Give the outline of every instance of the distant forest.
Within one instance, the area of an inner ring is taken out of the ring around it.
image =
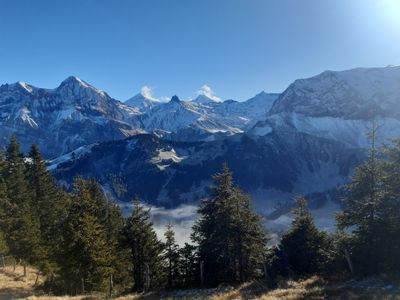
[[[343,203],[343,211],[337,214],[337,228],[333,234],[319,230],[315,224],[304,197],[297,198],[293,221],[276,246],[267,247],[269,236],[262,218],[253,209],[250,198],[234,183],[234,175],[227,165],[222,166],[221,171],[214,175],[210,196],[201,201],[198,210],[199,216],[192,229],[191,244],[186,243],[182,248],[177,244],[173,225],[165,227],[165,238],[162,242],[157,236],[150,218],[150,211],[136,197],[131,215],[127,218],[123,217],[118,206],[106,197],[101,187],[95,180],[79,177],[75,178],[73,186],[68,189],[57,183],[48,170],[39,149],[34,144],[26,156],[21,152],[17,139],[13,136],[5,150],[0,155],[0,255],[12,257],[21,264],[35,267],[40,275],[45,276],[45,282],[41,288],[47,292],[72,295],[97,291],[115,295],[136,291],[142,291],[199,287],[211,287],[226,283],[234,285],[253,280],[264,280],[272,286],[281,278],[299,278],[317,274],[321,276],[360,277],[384,273],[399,272],[400,266],[400,140],[396,140],[389,146],[377,149],[372,142],[368,157],[356,170],[351,182],[347,185]]]

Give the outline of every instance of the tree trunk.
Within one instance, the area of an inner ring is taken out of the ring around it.
[[[85,283],[84,278],[81,278],[81,291],[83,295],[85,292]]]
[[[149,264],[146,263],[145,266],[145,291],[148,291],[150,288],[150,271]]]
[[[201,287],[204,287],[204,263],[202,260],[200,263],[200,279]]]
[[[266,261],[263,262],[264,276],[266,282],[268,280],[267,265]]]
[[[36,279],[35,280],[34,286],[38,286],[37,285],[39,278],[40,274],[40,270],[39,270],[36,275]]]
[[[112,296],[113,288],[114,285],[113,280],[113,274],[110,274],[109,281],[109,291],[108,295],[111,299]]]
[[[346,248],[344,248],[343,251],[344,254],[350,271],[352,276],[353,278],[354,276],[354,270],[350,255],[349,254]]]
[[[168,252],[169,250],[168,265],[168,288],[171,289],[172,287],[172,259],[171,255],[172,249],[171,251],[171,246],[169,246]]]

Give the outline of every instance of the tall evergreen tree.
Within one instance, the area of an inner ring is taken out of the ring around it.
[[[27,176],[31,197],[33,212],[38,219],[43,253],[42,261],[38,261],[36,265],[38,266],[40,270],[46,274],[55,274],[57,267],[55,257],[57,250],[61,243],[62,232],[61,225],[64,219],[68,205],[68,198],[65,193],[61,190],[48,170],[47,170],[45,162],[38,148],[33,144],[28,156],[27,171]]]
[[[13,256],[24,261],[26,263],[34,264],[45,259],[46,255],[41,238],[39,220],[32,199],[32,194],[29,188],[26,171],[26,165],[18,143],[16,137],[12,136],[9,144],[6,150],[5,157],[4,180],[6,188],[6,199],[4,211],[4,217],[2,224],[7,244]]]
[[[180,263],[179,248],[178,244],[176,242],[175,236],[175,232],[172,225],[169,223],[167,226],[166,232],[164,234],[165,238],[164,251],[164,260],[166,261],[167,279],[167,287],[170,289],[177,286],[180,279],[179,264]]]
[[[199,253],[200,259],[204,264],[204,270],[207,283],[213,285],[223,282],[233,282],[242,281],[254,278],[255,274],[260,268],[264,255],[267,238],[264,230],[261,224],[261,220],[253,211],[250,204],[250,198],[242,194],[239,188],[235,186],[233,182],[232,173],[226,165],[224,165],[222,171],[214,176],[216,184],[212,189],[211,197],[202,201],[199,209],[200,219],[194,224],[192,238],[199,246]]]
[[[259,269],[255,267],[260,267],[264,259],[266,251],[267,236],[261,222],[263,221],[260,216],[253,212],[249,195],[243,195],[240,189],[236,188],[235,191],[236,195],[235,199],[236,213],[234,225],[235,229],[236,237],[235,250],[236,248],[237,272],[237,278],[242,282],[255,277],[258,273]]]
[[[99,208],[97,200],[93,198],[90,190],[91,186],[89,182],[81,178],[77,178],[74,183],[74,189],[72,195],[72,203],[70,208],[63,228],[64,232],[63,250],[59,262],[61,266],[61,276],[67,286],[74,292],[84,292],[94,290],[105,290],[108,277],[115,272],[113,265],[115,258],[112,247],[107,240],[107,233],[105,227],[99,222],[98,211]]]
[[[375,273],[378,267],[381,245],[382,232],[384,221],[382,210],[385,206],[386,190],[385,186],[384,161],[378,157],[378,151],[375,146],[376,132],[376,126],[374,125],[370,133],[371,147],[367,160],[357,168],[351,182],[347,187],[347,194],[344,200],[344,210],[337,215],[338,225],[340,230],[353,227],[353,258],[355,258],[356,262],[361,268],[360,272],[367,273]],[[370,262],[366,268],[362,268],[362,263],[357,263],[358,260]]]
[[[129,252],[123,247],[121,239],[121,232],[124,227],[124,219],[118,206],[112,200],[108,199],[102,189],[102,188],[94,178],[87,180],[88,189],[90,196],[95,202],[97,207],[96,216],[98,222],[102,225],[105,230],[107,242],[112,251],[114,257],[112,265],[114,270],[113,275],[113,279],[114,285],[117,285],[121,289],[123,289],[130,284],[129,275],[127,265],[129,265]]]
[[[398,212],[400,208],[400,140],[394,140],[392,144],[379,151],[372,145],[368,159],[357,169],[348,188],[348,193],[344,203],[345,207],[344,211],[337,216],[339,229],[350,229],[349,240],[350,254],[355,266],[355,270],[358,274],[365,275],[374,274],[380,272],[394,271],[400,269],[400,259],[398,253],[400,246],[400,218]]]
[[[4,223],[5,223],[6,212],[5,209],[9,206],[8,202],[6,189],[6,185],[4,180],[5,164],[5,159],[3,153],[0,152],[0,254],[5,255],[3,254],[7,254],[9,250],[5,239]]]
[[[124,244],[131,252],[131,259],[133,266],[133,271],[134,289],[138,291],[142,291],[146,289],[157,288],[164,285],[164,280],[162,258],[162,244],[158,239],[156,233],[153,228],[153,224],[150,220],[150,210],[145,208],[141,205],[140,200],[136,197],[131,215],[126,221],[125,227],[122,232],[122,237]],[[147,282],[147,276],[150,282]]]
[[[183,247],[180,250],[180,267],[181,281],[181,285],[185,288],[198,286],[200,282],[200,263],[198,255],[198,250],[196,246],[191,244],[185,243]]]
[[[400,248],[400,169],[400,139],[395,139],[391,147],[386,147],[383,151],[387,159],[384,163],[383,167],[385,176],[384,181],[385,199],[381,203],[379,210],[382,221],[380,241],[380,254],[382,258],[381,268],[384,268],[385,271],[395,271],[400,269],[400,258],[399,254]]]
[[[308,208],[305,198],[301,197],[296,200],[297,208],[293,210],[294,215],[294,219],[288,231],[283,235],[279,245],[279,249],[282,255],[282,259],[290,270],[295,275],[311,275],[322,271],[327,263],[329,258],[328,254],[329,248],[329,238],[327,234],[318,230],[315,224],[312,216]]]

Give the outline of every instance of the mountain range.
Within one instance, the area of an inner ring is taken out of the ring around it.
[[[276,217],[286,212],[293,195],[302,194],[309,196],[315,209],[338,199],[339,187],[348,181],[356,165],[364,159],[369,143],[366,135],[373,121],[379,126],[378,143],[388,142],[390,138],[400,136],[400,67],[380,68],[360,68],[344,71],[326,71],[314,77],[296,80],[281,94],[261,92],[247,101],[222,100],[202,94],[192,101],[184,101],[175,96],[168,101],[160,101],[143,92],[124,102],[112,98],[106,93],[75,77],[69,77],[54,89],[41,89],[25,83],[5,84],[0,87],[0,142],[3,147],[14,132],[26,150],[32,142],[38,144],[49,161],[49,168],[59,181],[68,186],[76,175],[92,176],[97,178],[107,192],[120,201],[130,201],[135,194],[151,204],[167,207],[176,207],[185,203],[196,203],[201,198],[207,195],[211,177],[225,161],[232,168],[236,180],[244,190],[252,195],[258,209]]]
[[[276,94],[261,93],[245,102],[228,101],[218,102],[204,95],[200,95],[192,101],[181,101],[176,95],[167,102],[162,102],[141,92],[124,103],[113,98],[103,91],[96,88],[76,77],[72,76],[66,79],[56,89],[42,89],[22,82],[0,85],[0,145],[4,146],[11,134],[16,134],[22,145],[23,149],[27,150],[32,143],[38,144],[47,158],[54,158],[71,151],[79,147],[93,143],[121,139],[141,133],[149,133],[175,140],[213,140],[242,132],[251,125],[262,119],[276,98]]]

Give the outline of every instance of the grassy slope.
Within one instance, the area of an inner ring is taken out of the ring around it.
[[[281,283],[278,288],[272,290],[268,288],[260,282],[247,283],[235,288],[228,287],[224,287],[213,289],[176,291],[164,293],[157,293],[141,295],[133,295],[116,298],[120,300],[137,299],[147,300],[160,299],[172,300],[175,299],[192,299],[229,300],[234,299],[243,300],[247,299],[268,300],[284,299],[286,300],[309,299],[400,299],[400,287],[386,284],[378,280],[374,280],[335,284],[327,284],[319,278],[315,276],[305,280],[295,281],[290,280]],[[10,267],[4,268],[0,268],[0,300],[13,299],[60,299],[77,300],[102,299],[103,295],[90,295],[71,297],[56,297],[43,295],[40,291],[35,290],[34,285],[36,274],[34,269],[28,268],[26,277],[22,277],[23,269],[19,265],[14,273]]]

